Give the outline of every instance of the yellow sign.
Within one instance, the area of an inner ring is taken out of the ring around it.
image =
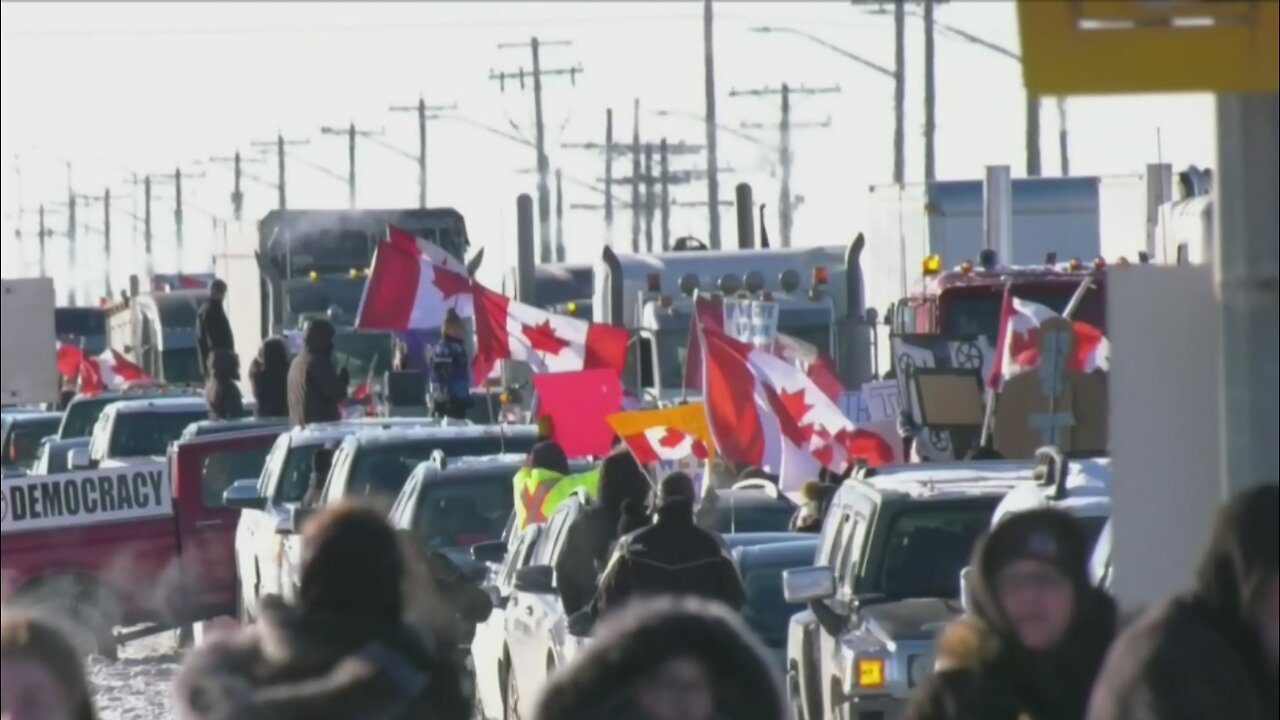
[[[1040,95],[1205,91],[1222,93],[1275,92],[1280,88],[1280,3],[1268,0],[1019,0],[1018,8],[1025,82],[1029,92]]]
[[[685,432],[702,441],[706,447],[710,460],[715,458],[715,446],[706,419],[704,405],[699,402],[666,408],[620,412],[607,416],[606,420],[616,433],[622,437],[636,435],[653,428],[668,427]]]

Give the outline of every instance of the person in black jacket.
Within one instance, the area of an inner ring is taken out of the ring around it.
[[[316,450],[312,457],[312,466],[307,489],[301,502],[301,506],[306,509],[315,509],[319,507],[322,495],[335,453],[335,449],[327,445]]]
[[[566,615],[573,615],[589,605],[596,591],[597,579],[607,560],[613,544],[623,532],[625,523],[636,522],[631,516],[642,512],[651,490],[648,477],[630,452],[623,447],[606,457],[601,466],[597,494],[598,502],[579,513],[567,529],[562,552],[556,563],[557,584]]]
[[[937,668],[912,699],[905,716],[907,720],[1083,720],[1092,687],[1116,628],[1115,602],[1091,584],[1088,573],[1089,543],[1077,519],[1054,508],[1022,512],[1000,522],[975,548],[971,568],[972,613],[954,621],[942,632],[936,646]]]
[[[1279,714],[1277,671],[1280,656],[1280,571],[1278,567],[1280,492],[1273,484],[1237,495],[1221,512],[1199,568],[1192,591],[1155,606],[1129,626],[1117,640],[1106,661],[1089,707],[1089,720],[1189,720],[1207,718],[1242,720],[1275,719]]]
[[[210,286],[210,294],[208,300],[202,305],[197,314],[197,346],[201,369],[208,377],[210,357],[215,350],[223,349],[234,351],[234,339],[231,326],[223,305],[227,289],[226,283],[220,279],[215,279]]]
[[[342,417],[340,405],[348,396],[349,375],[346,368],[335,370],[332,357],[334,344],[335,329],[328,320],[318,319],[309,322],[304,332],[303,349],[292,361],[288,376],[288,393],[289,417],[293,427],[311,423],[339,421]]]
[[[257,355],[251,363],[248,372],[253,394],[256,404],[255,413],[257,417],[272,418],[289,416],[288,398],[288,378],[290,363],[288,348],[283,338],[271,337],[264,340]]]
[[[621,538],[601,579],[595,605],[600,614],[609,613],[635,597],[659,594],[676,594],[691,595],[719,601],[737,611],[745,604],[745,591],[740,577],[721,538],[716,534],[695,525],[693,511],[695,492],[692,480],[686,473],[675,472],[663,479],[658,488],[656,524]]]
[[[211,419],[222,420],[244,417],[245,413],[242,395],[236,382],[239,372],[239,359],[233,351],[224,349],[215,349],[210,356],[209,379],[206,384],[205,397]]]

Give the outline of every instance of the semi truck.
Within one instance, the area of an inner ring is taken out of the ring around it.
[[[208,297],[208,290],[197,289],[139,292],[138,278],[130,277],[131,292],[123,294],[122,299],[106,308],[108,344],[157,380],[170,384],[202,383],[204,378],[197,348],[197,314],[200,306]]]
[[[0,289],[0,311],[4,316],[0,334],[0,399],[4,405],[29,405],[58,402],[60,391],[56,359],[55,320],[55,296],[53,282],[50,278],[3,279]]]

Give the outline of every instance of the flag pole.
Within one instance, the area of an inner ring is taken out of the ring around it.
[[[1070,320],[1072,316],[1082,301],[1087,292],[1093,285],[1095,278],[1093,274],[1091,274],[1083,280],[1073,295],[1062,314],[1063,319]]]
[[[979,443],[979,447],[986,447],[992,438],[995,407],[998,396],[994,379],[995,375],[1002,370],[1004,350],[1006,345],[1009,320],[1007,309],[1011,299],[1011,291],[1012,281],[1005,284],[1001,307],[1000,325],[998,329],[996,355],[992,363],[999,363],[1000,367],[993,368],[992,378],[988,378],[986,392],[984,414]]]

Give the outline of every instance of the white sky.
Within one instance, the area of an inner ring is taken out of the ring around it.
[[[240,149],[252,157],[251,141],[285,136],[312,140],[288,166],[290,208],[346,206],[346,184],[305,167],[302,158],[346,176],[346,140],[318,134],[323,124],[385,129],[384,140],[416,153],[416,117],[386,111],[390,104],[455,102],[466,117],[533,138],[532,94],[488,80],[490,69],[529,68],[529,50],[499,50],[499,42],[571,40],[572,46],[543,48],[543,67],[584,66],[575,87],[564,77],[545,80],[545,111],[551,162],[569,177],[593,182],[604,175],[602,156],[558,144],[604,140],[604,109],[614,108],[616,141],[630,142],[632,100],[641,99],[641,130],[646,139],[703,143],[701,123],[645,113],[660,108],[703,114],[701,2],[589,3],[4,3],[0,8],[0,154],[6,162],[0,181],[4,219],[0,250],[4,276],[35,274],[36,206],[66,201],[66,159],[72,160],[75,191],[98,196],[109,184],[118,208],[135,208],[129,173],[171,173],[177,163],[205,176],[184,182],[187,210],[183,270],[207,270],[212,215],[230,217],[230,166],[191,164]],[[806,198],[794,221],[796,244],[844,242],[861,227],[866,186],[892,180],[892,82],[798,36],[750,33],[761,24],[797,27],[888,67],[893,61],[893,19],[832,2],[719,2],[716,6],[716,64],[720,124],[777,123],[777,98],[729,98],[730,89],[775,85],[841,86],[842,94],[793,98],[794,121],[833,120],[830,128],[796,131],[793,190]],[[978,178],[986,164],[1010,164],[1016,177],[1024,171],[1024,99],[1019,65],[990,51],[939,32],[937,39],[938,178]],[[1212,96],[1191,94],[1072,99],[1067,106],[1074,174],[1134,174],[1160,155],[1177,168],[1214,162]],[[441,119],[429,127],[429,205],[456,207],[465,214],[473,241],[489,247],[488,277],[512,254],[515,196],[535,190],[534,151],[457,122]],[[358,149],[359,199],[364,206],[417,206],[417,165],[369,142]],[[776,237],[777,179],[769,176],[770,153],[721,131],[720,153],[722,200],[744,179],[769,206],[770,232]],[[958,2],[939,7],[937,19],[1015,50],[1019,45],[1014,2]],[[921,22],[907,19],[907,181],[923,178]],[[565,182],[565,235],[570,261],[595,258],[605,237],[602,212],[567,209],[570,203],[599,203],[600,196]],[[143,267],[131,218],[119,211],[112,216],[115,287]],[[157,272],[175,270],[171,189],[157,184],[154,217]],[[1058,173],[1057,112],[1051,99],[1042,106],[1042,159],[1046,174]],[[101,236],[81,240],[77,266],[89,289],[101,288]],[[247,181],[245,219],[254,220],[276,205],[275,190]],[[706,209],[675,209],[672,232],[706,238]],[[65,291],[65,241],[50,240],[49,263]],[[704,183],[673,189],[676,200],[705,200]],[[614,238],[628,242],[631,215],[619,209]],[[81,208],[80,222],[102,227],[102,210]],[[274,159],[245,169],[274,181]],[[65,230],[63,210],[49,208],[49,225]],[[732,210],[723,209],[724,239],[732,242]],[[701,158],[681,158],[673,168],[703,166]],[[20,209],[25,244],[13,240]],[[615,176],[630,174],[629,162],[615,162]],[[752,131],[773,145],[777,130]]]

